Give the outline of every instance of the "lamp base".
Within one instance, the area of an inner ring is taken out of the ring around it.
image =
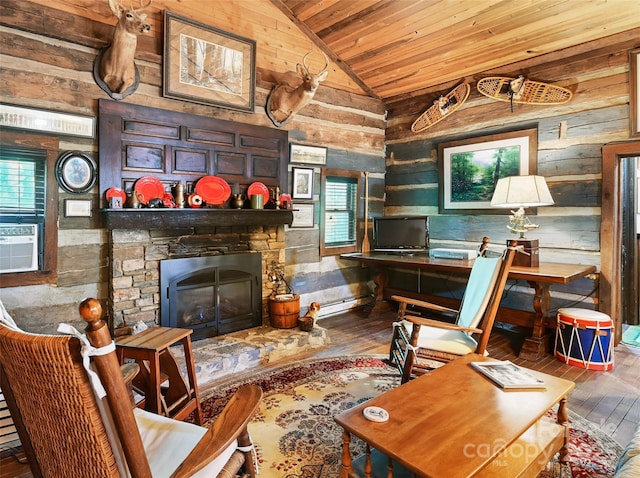
[[[517,239],[516,241],[518,246],[523,246],[525,254],[521,253],[517,253],[514,257],[512,265],[520,267],[539,267],[539,240]],[[507,240],[507,246],[512,240]]]

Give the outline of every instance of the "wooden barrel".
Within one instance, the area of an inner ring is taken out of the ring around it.
[[[298,319],[300,315],[300,296],[297,294],[293,294],[291,298],[283,298],[283,296],[277,296],[274,298],[269,298],[269,306],[270,322],[273,327],[286,329],[296,327],[298,324]],[[290,294],[286,296],[291,296]]]

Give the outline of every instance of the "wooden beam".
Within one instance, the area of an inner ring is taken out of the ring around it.
[[[381,98],[341,59],[308,27],[296,17],[286,5],[280,0],[270,0],[274,6],[275,6],[286,15],[289,20],[297,26],[304,34],[308,36],[319,49],[326,54],[329,59],[333,62],[369,95],[374,98],[379,99]]]

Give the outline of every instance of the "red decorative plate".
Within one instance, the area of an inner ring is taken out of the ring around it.
[[[125,191],[119,188],[113,187],[112,187],[107,190],[105,194],[107,202],[109,203],[110,202],[112,198],[119,198],[121,199],[121,203],[123,206],[126,201],[127,197]]]
[[[198,181],[195,187],[195,191],[197,195],[201,196],[203,201],[208,205],[221,205],[228,200],[231,194],[231,189],[228,183],[222,178],[214,176],[205,176]]]
[[[250,200],[253,194],[262,194],[265,205],[270,199],[270,194],[268,189],[263,183],[259,182],[253,182],[248,188],[247,195]]]
[[[159,199],[163,198],[165,191],[164,186],[157,178],[148,176],[137,179],[134,190],[140,203],[145,205],[154,199]]]

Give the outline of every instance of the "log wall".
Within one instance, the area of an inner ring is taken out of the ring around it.
[[[602,145],[630,140],[629,103],[629,50],[639,45],[640,29],[606,39],[542,56],[465,79],[473,87],[466,103],[448,118],[421,133],[411,133],[411,123],[442,94],[448,92],[455,84],[419,97],[397,99],[389,108],[386,136],[386,189],[385,214],[426,214],[431,216],[431,246],[471,248],[480,243],[483,236],[489,236],[493,244],[502,245],[513,236],[506,227],[508,216],[488,214],[440,214],[439,207],[438,145],[443,142],[533,127],[538,129],[537,173],[546,177],[555,205],[536,209],[538,214],[530,219],[541,227],[528,233],[527,237],[540,239],[540,261],[565,262],[600,265],[601,255],[612,253],[600,246],[600,212],[602,188]],[[502,76],[515,77],[521,74],[535,80],[551,83],[571,89],[574,93],[573,99],[564,105],[536,106],[514,104],[512,112],[508,103],[491,100],[477,92],[476,81],[483,76]],[[564,287],[553,286],[553,308],[577,304],[588,307],[598,306],[598,275]],[[447,282],[447,278],[420,278],[397,270],[391,280],[405,288],[413,291],[419,282],[423,292],[437,291],[447,295],[460,295],[459,285]],[[525,304],[530,300],[518,295],[532,293],[525,284],[511,284],[507,301]]]
[[[352,79],[331,62],[329,76],[319,89],[314,100],[286,126],[290,142],[328,147],[327,167],[370,172],[370,215],[393,214],[427,214],[432,216],[432,246],[475,247],[483,235],[489,235],[494,243],[502,243],[509,237],[504,215],[442,215],[438,213],[437,147],[440,142],[535,126],[538,130],[538,173],[546,176],[557,205],[539,209],[534,221],[541,226],[533,235],[541,240],[541,260],[580,262],[599,265],[601,257],[600,242],[601,146],[629,139],[629,81],[628,50],[639,46],[640,30],[636,29],[610,38],[542,56],[467,79],[474,89],[465,105],[451,117],[423,133],[411,134],[410,123],[439,96],[456,85],[452,84],[424,91],[421,97],[401,97],[385,107],[380,101],[368,97]],[[239,1],[215,0],[203,1],[155,0],[150,8],[151,34],[140,38],[135,59],[142,79],[136,92],[122,101],[273,128],[263,109],[272,84],[272,73],[295,70],[295,63],[316,46],[268,0]],[[98,99],[108,98],[92,78],[93,62],[101,49],[109,42],[115,21],[106,1],[68,0],[3,0],[0,4],[0,102],[98,117]],[[257,41],[255,111],[247,113],[162,97],[162,13],[165,9]],[[77,303],[86,296],[107,297],[109,279],[105,246],[109,240],[98,209],[91,218],[66,218],[60,206],[58,248],[58,281],[56,285],[0,288],[0,298],[27,329],[51,331],[59,320],[75,320]],[[297,292],[302,294],[302,308],[314,299],[323,304],[323,313],[344,309],[370,296],[367,270],[333,257],[321,258],[318,251],[319,235],[316,218],[314,229],[285,229],[287,274]],[[489,100],[475,91],[475,83],[481,76],[520,74],[574,89],[574,99],[566,105],[541,107],[515,105],[513,114],[508,104]],[[98,141],[61,135],[59,151],[78,150],[91,154],[99,163]],[[580,299],[593,289],[594,281],[582,281],[564,289],[554,288],[556,304]],[[69,198],[92,199],[95,206],[101,193],[97,188],[84,195],[71,195],[59,190],[59,205]],[[316,166],[314,204],[319,205],[319,170]]]
[[[218,118],[246,124],[274,127],[263,109],[272,84],[272,72],[293,71],[306,52],[318,49],[287,17],[268,0],[239,1],[213,0],[205,2],[169,0],[155,0],[149,10],[150,33],[139,38],[135,59],[141,78],[138,89],[123,102]],[[93,63],[100,50],[109,43],[115,22],[107,1],[65,0],[4,0],[0,7],[0,102],[98,117],[98,99],[109,98],[93,79]],[[74,322],[83,327],[77,313],[77,304],[88,295],[104,299],[108,296],[109,277],[107,259],[108,234],[98,205],[101,192],[98,187],[86,194],[69,194],[59,189],[58,283],[53,286],[0,287],[0,299],[26,330],[52,332],[61,320]],[[162,96],[163,13],[165,9],[215,27],[256,41],[256,82],[254,111],[248,113],[196,103],[172,100]],[[374,211],[380,215],[383,205],[385,160],[384,155],[385,110],[381,102],[367,97],[353,80],[334,64],[330,64],[328,77],[320,87],[313,102],[297,114],[285,128],[291,143],[328,147],[327,167],[370,172],[371,195],[376,192]],[[339,272],[341,265],[333,258],[319,258],[319,234],[317,220],[314,229],[285,229],[287,275],[301,297],[302,308],[315,299],[323,304],[326,312],[347,308],[360,293],[352,289],[360,286],[361,278]],[[100,166],[98,140],[60,136],[60,151],[77,150],[89,153]],[[64,218],[64,199],[77,199],[92,199],[95,207],[91,218]],[[314,203],[318,206],[320,170],[317,166]]]

